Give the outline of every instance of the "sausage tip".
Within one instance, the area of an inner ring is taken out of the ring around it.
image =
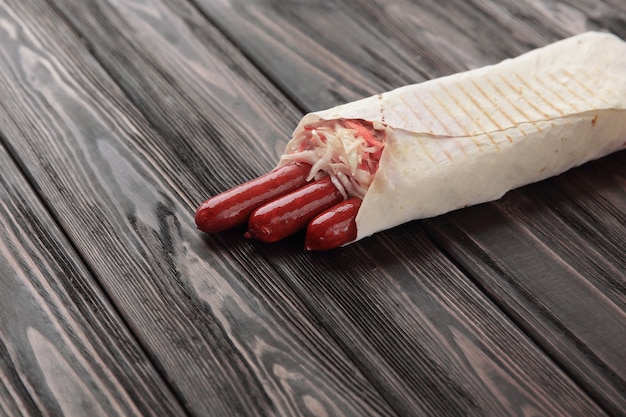
[[[355,240],[357,236],[356,217],[361,204],[361,199],[357,198],[350,198],[332,207],[319,215],[310,222],[308,226],[305,241],[305,250],[310,251],[321,251],[334,249],[351,242]]]
[[[207,200],[196,210],[195,221],[197,228],[206,233],[217,233],[240,226],[246,223],[254,210],[260,206],[270,201],[306,185],[311,165],[305,163],[295,162],[276,169],[266,174],[212,197]]]

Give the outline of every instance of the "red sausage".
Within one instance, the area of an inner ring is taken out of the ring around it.
[[[263,242],[274,242],[282,239],[306,227],[307,223],[318,214],[342,201],[344,197],[331,182],[330,177],[326,176],[303,187],[268,203],[260,207],[250,216],[248,232],[244,234],[246,238],[254,238]]]
[[[214,233],[223,231],[246,223],[254,210],[266,203],[301,187],[306,184],[311,165],[305,163],[295,162],[274,170],[262,176],[235,187],[211,198],[204,202],[196,211],[195,220],[198,229],[206,233]]]
[[[306,235],[305,246],[305,250],[328,250],[333,249],[355,240],[357,236],[357,229],[355,220],[362,201],[360,198],[350,198],[325,211],[313,219],[309,224]]]

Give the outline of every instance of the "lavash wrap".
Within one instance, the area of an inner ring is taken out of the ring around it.
[[[498,199],[511,189],[556,175],[569,169],[626,147],[626,43],[611,34],[591,32],[566,39],[497,64],[408,86],[322,111],[306,114],[297,127],[284,153],[290,154],[299,148],[298,133],[308,125],[341,119],[356,119],[380,123],[388,127],[385,143],[378,170],[364,197],[356,219],[357,240],[408,221],[436,216],[460,208]]]

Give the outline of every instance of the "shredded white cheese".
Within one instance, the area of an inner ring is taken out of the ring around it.
[[[363,198],[374,178],[378,165],[387,127],[377,122],[369,128],[363,125],[358,121],[351,121],[358,123],[370,133],[367,138],[362,135],[356,130],[346,126],[343,120],[335,120],[316,124],[301,130],[292,143],[290,148],[282,157],[282,161],[302,161],[312,165],[308,180],[317,179],[327,174],[331,176],[333,183],[346,198],[351,197]]]

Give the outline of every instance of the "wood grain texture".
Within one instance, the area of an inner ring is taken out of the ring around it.
[[[344,347],[401,415],[481,416],[488,415],[524,415],[530,410],[539,415],[603,415],[567,377],[545,357],[543,353],[480,292],[467,279],[451,262],[443,258],[417,225],[393,229],[385,236],[327,254],[314,253],[304,259],[291,253],[282,246],[270,249],[258,244],[258,250],[266,252],[326,327]],[[411,254],[398,260],[398,253],[406,254]]]
[[[168,164],[177,168],[165,175],[188,175],[178,180],[191,185],[185,190],[176,190],[181,194],[194,193],[187,198],[194,207],[200,199],[258,175],[272,168],[287,141],[291,130],[289,126],[296,123],[301,114],[255,68],[184,0],[167,4],[147,0],[125,1],[109,4],[95,1],[90,3],[54,0],[52,4],[91,42],[89,46],[98,61],[142,112],[151,125],[155,126],[167,140],[160,143],[143,145],[155,161],[169,157]],[[233,113],[239,114],[238,123],[232,123]]]
[[[549,332],[541,310],[522,297],[519,305],[477,279],[485,266],[499,262],[495,238],[478,257],[464,263],[462,252],[450,262],[421,229],[424,224],[447,252],[473,237],[466,232],[450,234],[425,222],[414,222],[341,250],[325,254],[303,254],[300,235],[270,247],[242,241],[238,232],[201,237],[192,226],[193,209],[205,196],[261,173],[272,167],[300,113],[397,85],[479,65],[559,36],[533,19],[517,21],[514,3],[457,2],[449,9],[435,2],[199,2],[195,4],[237,44],[235,48],[186,1],[12,1],[1,5],[4,33],[0,77],[5,95],[14,101],[0,112],[2,134],[52,212],[161,372],[167,377],[188,412],[195,415],[495,415],[605,415],[576,383],[584,382],[560,356],[573,346],[564,338]],[[600,245],[603,257],[578,261],[587,266],[602,260],[591,294],[605,293],[613,247]],[[571,210],[570,220],[583,213],[569,203],[580,193],[551,183]],[[487,206],[513,224],[528,214],[497,205]],[[536,242],[552,230],[532,216],[529,241]],[[540,335],[555,343],[557,364],[532,342],[543,342]],[[557,273],[567,261],[541,253],[542,244],[534,246]],[[531,259],[517,262],[535,286]],[[612,214],[620,193],[610,191],[605,214]],[[556,313],[564,313],[563,298],[548,298]],[[416,20],[424,22],[421,34],[403,29]],[[545,216],[572,225],[560,213],[550,208]],[[591,354],[606,361],[612,354],[611,347]],[[498,42],[486,42],[502,32],[518,34]],[[540,205],[530,193],[518,197],[531,206]],[[610,411],[612,404],[599,392],[594,398]],[[615,306],[622,298],[619,286],[609,295]],[[555,10],[557,3],[537,2],[539,10]],[[610,218],[599,230],[584,222],[592,235],[616,220]],[[570,327],[566,317],[560,319],[565,331],[585,331]],[[532,329],[517,318],[512,308],[534,325]],[[494,233],[498,218],[485,223]],[[477,286],[458,267],[471,271]],[[241,49],[261,71],[245,60]]]
[[[0,416],[62,415],[67,416],[107,416],[116,415],[139,416],[185,415],[177,400],[111,305],[53,220],[42,206],[17,167],[5,152],[4,147],[0,147],[0,313]]]
[[[0,5],[0,16],[8,30],[0,31],[3,55],[0,78],[4,96],[12,100],[0,107],[0,124],[4,138],[65,232],[157,366],[166,377],[189,414],[207,416],[331,415],[335,416],[394,415],[390,407],[315,320],[270,264],[251,254],[251,247],[234,234],[204,241],[194,228],[192,207],[175,190],[179,183],[178,175],[193,175],[172,149],[178,146],[174,138],[157,135],[90,54],[75,34],[46,2],[16,1]],[[227,85],[250,86],[240,74],[226,70]],[[109,22],[104,14],[124,22],[114,11],[97,8],[102,22]],[[138,56],[126,56],[127,61],[139,61],[148,75],[155,74]],[[181,99],[175,94],[160,97],[165,101]],[[242,112],[242,117],[254,121],[254,114]],[[220,60],[214,71],[225,68]],[[111,37],[118,36],[111,25]],[[211,120],[200,120],[194,127]]]
[[[431,234],[447,247],[465,270],[475,271],[476,281],[547,351],[601,404],[617,416],[626,406],[626,365],[624,350],[626,339],[626,266],[624,259],[624,237],[626,233],[626,173],[623,168],[626,155],[622,152],[567,173],[548,183],[531,185],[507,195],[496,203],[471,208],[429,221]],[[597,169],[613,166],[614,170],[604,171],[591,177],[592,165]],[[554,184],[561,185],[570,195],[566,194]],[[601,195],[611,193],[612,200]]]
[[[210,0],[192,0],[210,18],[278,85],[307,111],[321,109],[404,85],[494,63],[568,36],[588,30],[610,31],[626,39],[626,5],[620,1],[570,0],[566,1],[550,0],[523,1],[507,0],[467,1],[458,0],[443,2],[432,0],[368,0],[321,2],[283,1],[279,3],[265,0],[225,0],[218,3]],[[315,87],[302,82],[303,74],[316,79]]]
[[[334,254],[325,256],[324,265],[340,265],[342,268],[322,268],[305,255],[294,249],[295,238],[271,248],[257,247],[267,260],[284,275],[315,315],[348,352],[367,376],[400,414],[409,415],[415,410],[451,415],[523,414],[526,408],[538,409],[552,415],[574,415],[603,414],[572,383],[484,298],[479,297],[466,308],[470,311],[448,307],[446,298],[435,297],[431,300],[433,312],[423,313],[420,306],[422,288],[414,285],[414,280],[432,280],[446,271],[443,291],[457,291],[451,281],[460,280],[464,292],[470,292],[469,300],[478,294],[470,283],[442,257],[421,233],[416,240],[404,239],[405,246],[394,245],[386,239],[388,263],[382,263],[376,273],[351,265],[350,279],[361,279],[361,285],[378,280],[381,274],[389,278],[370,301],[363,293],[360,297],[340,292],[336,299],[310,296],[323,289],[332,294],[340,291],[336,279],[345,267],[345,258]],[[134,86],[153,86],[142,90],[156,91],[152,83],[159,84],[143,71],[130,71],[145,62],[160,69],[158,74],[167,74],[169,82],[178,85],[181,75],[176,68],[160,63],[171,60],[160,58],[158,54],[137,53],[128,47],[126,53],[138,58],[136,62],[129,64],[117,58],[113,51],[126,47],[117,43],[116,36],[106,37],[100,22],[80,23],[90,19],[79,18],[96,6],[87,3],[85,8],[72,10],[69,19],[75,22],[77,29],[91,44],[91,48],[107,69],[121,79],[126,93],[135,100],[146,114],[160,111],[175,119],[185,119],[185,113],[173,106],[160,110],[159,95],[146,93]],[[143,28],[150,36],[135,36],[128,45],[141,45],[154,40],[154,36],[164,25],[145,16],[134,3],[116,4],[119,15],[124,16],[126,23],[112,19],[108,22],[122,29],[125,24]],[[435,252],[425,262],[432,267],[438,259],[443,265],[433,270],[418,270],[415,266],[399,268],[392,263],[415,257],[423,245]],[[415,328],[425,327],[431,331],[435,319],[456,330],[436,341],[425,331],[416,333]],[[477,314],[484,314],[486,320],[493,326],[492,333],[483,333],[472,325],[462,324]],[[380,251],[371,246],[366,252],[352,254],[357,260],[380,255]],[[500,346],[515,346],[516,350],[508,349],[512,362],[500,365],[502,353]],[[447,338],[453,350],[441,352],[438,342]],[[552,381],[546,389],[526,381]],[[156,3],[151,3],[150,10],[158,10],[162,19],[165,10]],[[499,384],[503,384],[510,399],[503,402]],[[192,142],[196,137],[177,135],[177,139]],[[169,10],[180,10],[181,3],[171,2]],[[456,304],[462,304],[464,298],[458,292],[454,297]],[[407,308],[408,319],[402,320],[402,308]],[[186,22],[199,22],[191,15],[186,15]],[[241,123],[238,115],[231,115],[235,125]],[[484,377],[497,369],[498,377]],[[386,315],[393,318],[390,322],[380,318]],[[386,329],[378,335],[371,329]],[[113,33],[129,33],[115,28]],[[486,339],[483,344],[475,345],[480,339]],[[344,20],[350,23],[350,16],[346,15]],[[391,281],[399,273],[398,282]],[[148,22],[152,30],[144,28]],[[241,159],[246,164],[246,154]]]

